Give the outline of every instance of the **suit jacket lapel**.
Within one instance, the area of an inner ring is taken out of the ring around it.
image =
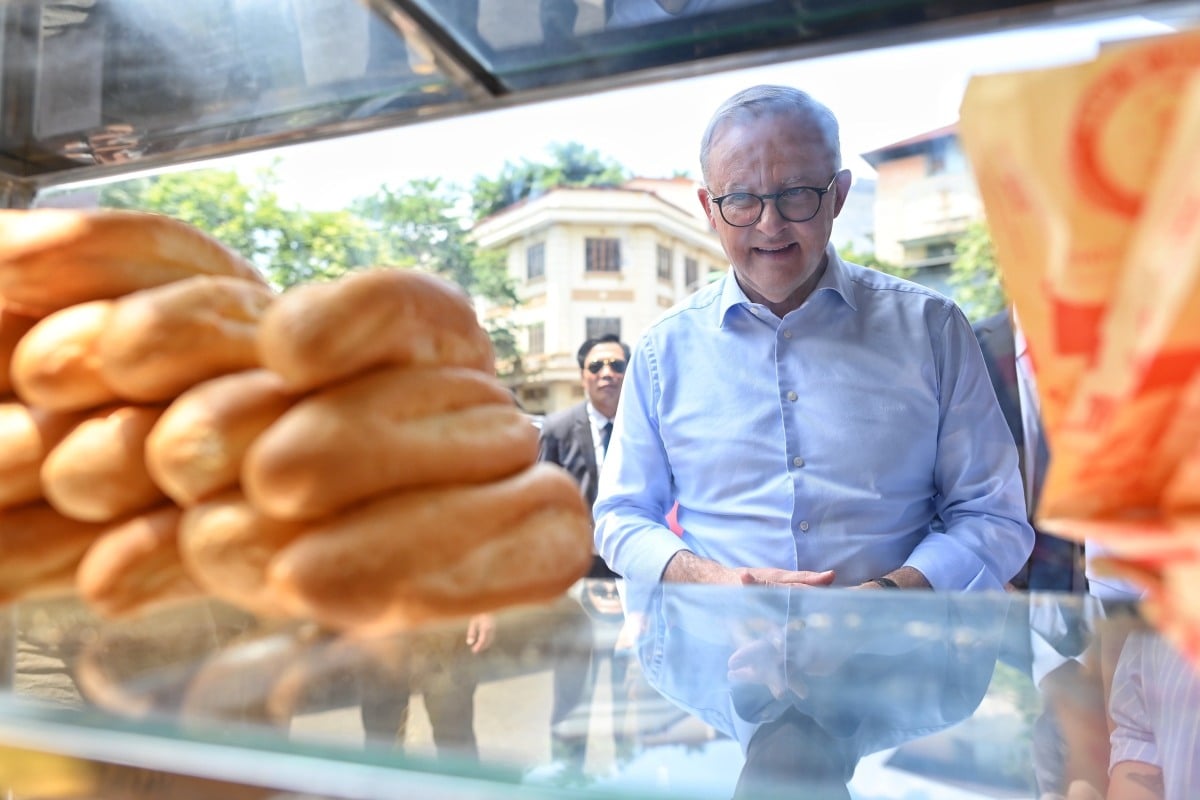
[[[594,503],[596,496],[596,487],[598,475],[598,467],[595,457],[595,444],[592,437],[591,425],[585,405],[580,405],[572,433],[587,468],[587,477],[584,481],[584,494],[589,502]]]
[[[1011,324],[1006,314],[988,319],[981,327],[980,345],[984,353],[986,366],[995,389],[1002,412],[1012,432],[1019,451],[1023,451],[1024,432],[1016,367],[1016,355]]]

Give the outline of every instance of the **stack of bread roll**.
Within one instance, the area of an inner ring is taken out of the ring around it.
[[[150,478],[144,456],[145,439],[168,403],[184,390],[211,377],[257,364],[255,337],[258,319],[276,295],[249,263],[202,232],[168,217],[134,212],[0,211],[0,356],[4,364],[0,414],[0,599],[74,586],[102,612],[120,613],[199,591],[183,569],[176,540],[181,511]]]
[[[191,226],[153,213],[52,211],[0,211],[0,373],[0,600],[72,586],[101,614],[129,614],[176,598],[208,593],[257,614],[312,620],[338,630],[382,632],[558,595],[585,573],[590,560],[591,518],[571,478],[557,466],[536,464],[538,434],[494,374],[492,347],[466,295],[440,278],[411,270],[371,269],[277,295],[243,258]]]
[[[494,375],[492,346],[465,294],[443,280],[421,272],[380,268],[353,272],[334,282],[297,287],[283,294],[265,314],[258,329],[258,353],[263,369],[200,385],[173,404],[154,431],[148,452],[163,485],[186,506],[180,544],[190,572],[209,592],[257,613],[311,619],[331,628],[369,634],[405,629],[433,619],[470,614],[556,596],[585,573],[590,559],[591,519],[570,476],[556,466],[537,464],[537,432]],[[185,444],[199,426],[213,432],[204,443]],[[170,464],[155,451],[192,454]],[[221,466],[217,482],[201,451]]]

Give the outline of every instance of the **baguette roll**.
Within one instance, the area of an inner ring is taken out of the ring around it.
[[[0,397],[13,393],[11,374],[14,352],[19,342],[38,320],[36,318],[19,314],[0,305]]]
[[[103,379],[100,369],[99,342],[102,333],[113,319],[114,301],[100,300],[72,306],[48,315],[31,328],[19,342],[13,353],[11,377],[15,393],[26,403],[57,411],[70,411],[95,408],[117,402],[120,398]]]
[[[33,594],[70,591],[74,586],[77,567],[87,550],[106,528],[102,525],[76,520],[63,515],[44,502],[36,502],[15,508],[0,510],[0,603]]]
[[[198,276],[129,294],[116,302],[110,322],[105,327],[98,341],[99,370],[104,383],[125,400],[142,403],[165,402],[204,380],[258,366],[255,337],[260,318],[276,295],[268,286],[229,276]]]
[[[559,595],[586,573],[592,558],[592,520],[573,478],[559,466],[540,462],[514,476],[486,484],[450,486],[396,492],[320,522],[273,557],[268,567],[268,584],[294,616],[313,619],[327,627],[369,635],[399,631],[434,620],[485,612],[513,604],[543,601]]]
[[[304,524],[274,520],[263,515],[247,502],[237,489],[225,492],[185,510],[180,527],[179,547],[185,569],[200,586],[212,595],[247,611],[266,617],[287,617],[285,609],[266,579],[268,564],[280,550],[305,532]]]
[[[107,528],[87,550],[77,570],[76,585],[81,597],[100,614],[111,617],[129,615],[173,601],[199,596],[202,592],[183,567],[178,544],[179,525],[182,512],[176,505],[165,505]]]
[[[0,210],[0,297],[8,308],[38,317],[80,303],[115,297],[199,275],[226,275],[260,283],[266,282],[250,263],[212,237],[187,223],[160,214],[120,210],[95,210],[40,209],[34,210]]]
[[[146,466],[151,476],[161,489],[178,504],[186,507],[238,485],[246,450],[261,433],[295,403],[295,397],[283,390],[282,378],[262,368],[221,376],[201,383],[186,391],[171,403],[150,432],[146,442]]]
[[[292,390],[306,391],[385,364],[425,366],[462,366],[494,375],[494,357],[490,339],[480,325],[468,297],[457,287],[436,276],[408,269],[381,268],[352,272],[333,282],[300,285],[284,293],[265,314],[259,330],[258,348],[262,365],[280,374]]]
[[[0,508],[10,508],[43,499],[41,468],[48,454],[69,431],[85,418],[85,412],[62,413],[56,412],[14,401],[0,402]]]
[[[43,489],[46,498],[59,512],[76,519],[93,522],[112,522],[163,503],[167,498],[150,477],[145,464],[144,449],[148,434],[164,410],[155,406],[117,406],[94,412],[67,433],[46,457],[41,470]]]
[[[315,519],[368,498],[399,488],[442,483],[479,483],[504,477],[529,466],[537,459],[538,431],[515,406],[510,393],[493,377],[465,368],[413,368],[389,367],[365,374],[306,396],[263,432],[248,449],[242,471],[242,485],[248,499],[265,513],[283,519]]]

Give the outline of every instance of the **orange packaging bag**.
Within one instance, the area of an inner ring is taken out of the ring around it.
[[[1144,196],[1157,171],[1159,150],[1174,115],[1177,92],[1191,70],[1200,66],[1200,31],[1142,40],[1111,47],[1091,62],[1041,70],[978,76],[971,79],[962,103],[960,129],[963,146],[973,164],[1008,295],[1017,309],[1037,371],[1043,418],[1048,431],[1062,430],[1080,378],[1095,357],[1102,319],[1120,275]]]
[[[1089,64],[972,79],[963,102],[961,128],[964,147],[974,166],[1006,290],[1017,311],[1034,359],[1043,417],[1053,457],[1038,512],[1044,528],[1073,539],[1101,541],[1112,553],[1095,567],[1137,581],[1145,588],[1145,613],[1200,666],[1200,149],[1200,31],[1112,46]]]
[[[1200,66],[1173,101],[1175,110],[1163,141],[1159,163],[1137,217],[1116,285],[1100,326],[1097,351],[1080,380],[1054,441],[1055,452],[1065,456],[1052,467],[1042,499],[1043,514],[1078,516],[1138,515],[1159,506],[1164,482],[1200,433],[1191,421],[1200,409],[1181,401],[1200,361],[1200,149]]]

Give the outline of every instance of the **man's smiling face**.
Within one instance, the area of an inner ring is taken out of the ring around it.
[[[770,306],[779,316],[799,306],[811,291],[825,266],[825,248],[831,235],[833,221],[840,210],[849,187],[850,173],[837,170],[836,160],[819,126],[799,113],[773,112],[762,115],[744,116],[727,121],[715,134],[709,156],[709,186],[699,194],[712,226],[716,230],[742,288],[751,300]],[[725,222],[712,198],[734,192],[773,194],[796,186],[826,187],[836,172],[837,178],[831,190],[823,198],[817,215],[804,223],[790,222],[780,216],[774,202],[768,199],[758,222],[746,227],[734,227]]]

